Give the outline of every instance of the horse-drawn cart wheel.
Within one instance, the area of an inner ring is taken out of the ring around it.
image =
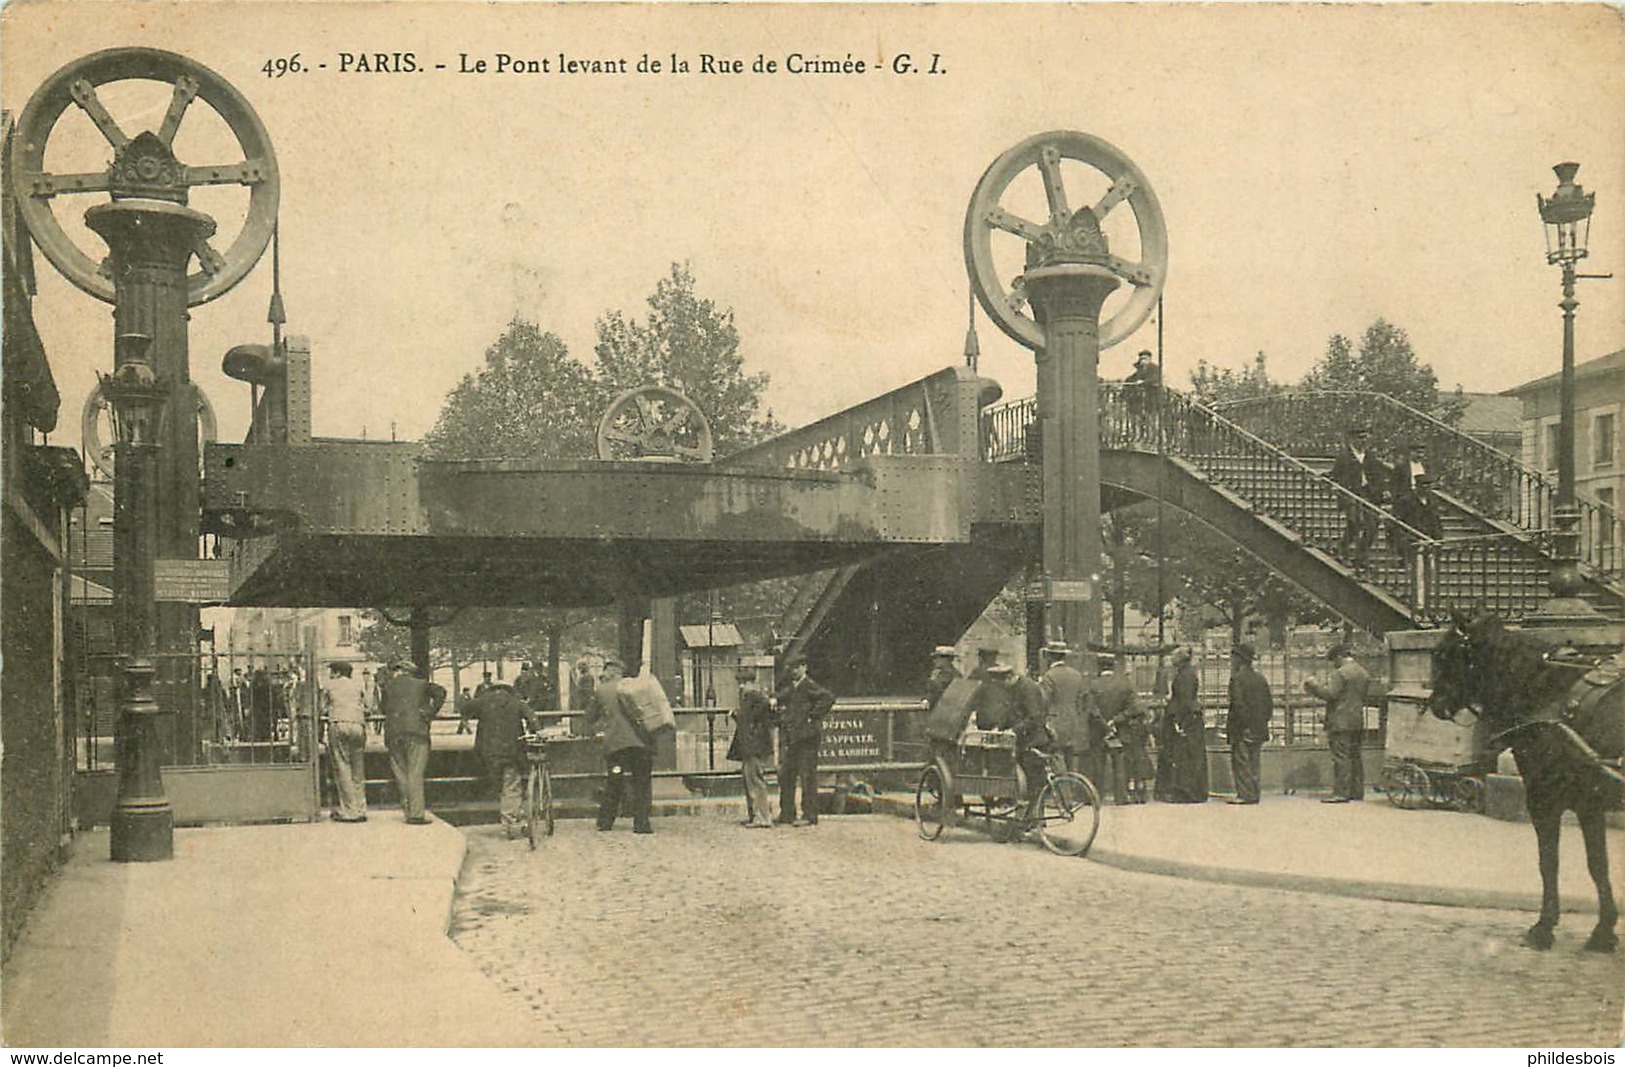
[[[1404,763],[1391,768],[1385,776],[1384,788],[1391,803],[1405,810],[1413,810],[1429,803],[1432,795],[1431,781],[1426,771],[1412,763]]]
[[[1466,813],[1477,814],[1483,813],[1485,808],[1485,788],[1483,780],[1477,777],[1466,776],[1457,779],[1454,785],[1452,801],[1455,809]]]
[[[1038,810],[1039,824],[1037,828],[1043,844],[1051,851],[1059,855],[1076,856],[1085,854],[1091,846],[1098,830],[1100,818],[1100,805],[1098,792],[1089,780],[1080,774],[1069,772],[1056,776],[1043,787]]]
[[[925,840],[936,840],[942,835],[947,821],[948,787],[940,767],[934,763],[925,767],[917,784],[915,810],[919,836]]]

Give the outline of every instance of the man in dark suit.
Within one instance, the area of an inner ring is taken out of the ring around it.
[[[385,720],[385,741],[407,824],[428,824],[424,798],[424,779],[430,752],[430,723],[446,698],[446,689],[421,677],[411,663],[398,662],[382,693],[381,702]]]
[[[1105,724],[1104,748],[1111,778],[1114,802],[1118,805],[1130,804],[1129,781],[1131,774],[1137,775],[1144,750],[1146,728],[1144,710],[1140,707],[1132,682],[1125,673],[1116,673],[1112,659],[1102,657],[1099,677],[1093,689],[1098,715]]]
[[[464,717],[476,720],[475,748],[498,790],[500,819],[509,840],[520,837],[522,826],[523,789],[526,770],[522,736],[531,726],[532,710],[507,683],[494,683],[479,696],[468,701],[463,709]]]
[[[818,820],[817,759],[822,737],[822,721],[831,709],[835,699],[832,693],[810,678],[805,660],[797,656],[788,663],[790,681],[777,695],[781,755],[779,771],[780,785],[780,810],[776,821],[797,826],[815,826]],[[795,818],[796,785],[799,780],[801,787],[801,818]]]
[[[1363,425],[1350,428],[1329,472],[1329,479],[1349,492],[1349,497],[1339,493],[1338,502],[1344,518],[1344,529],[1340,547],[1345,558],[1357,565],[1363,565],[1377,532],[1376,515],[1372,508],[1361,506],[1359,500],[1374,505],[1381,503],[1387,476],[1387,469],[1368,446],[1368,432]]]
[[[1234,646],[1231,653],[1231,674],[1229,682],[1229,706],[1226,725],[1226,734],[1231,747],[1231,768],[1237,795],[1228,804],[1258,804],[1260,799],[1260,757],[1262,745],[1267,738],[1273,713],[1273,700],[1267,683],[1253,667],[1256,653],[1251,644],[1241,643]]]
[[[584,720],[588,733],[602,733],[606,765],[606,785],[596,824],[598,831],[610,831],[623,807],[630,807],[634,834],[652,834],[652,765],[655,752],[655,740],[643,726],[631,701],[622,694],[623,669],[619,659],[605,659],[601,677],[594,690],[591,706]]]

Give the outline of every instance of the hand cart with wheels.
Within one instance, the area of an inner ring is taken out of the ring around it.
[[[1484,811],[1485,790],[1484,775],[1494,770],[1494,755],[1486,750],[1477,717],[1464,712],[1457,721],[1440,719],[1432,714],[1423,695],[1414,695],[1402,686],[1389,693],[1385,753],[1380,787],[1393,805],[1405,809],[1432,808],[1477,813]]]

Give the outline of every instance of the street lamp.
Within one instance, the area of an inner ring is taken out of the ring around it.
[[[109,403],[116,442],[114,540],[114,577],[117,638],[123,657],[123,686],[116,751],[118,797],[110,823],[110,856],[115,861],[169,860],[173,854],[173,814],[164,791],[160,768],[161,750],[157,734],[158,704],[153,694],[157,631],[154,567],[159,535],[157,444],[168,388],[155,374],[150,358],[151,336],[127,332],[116,339],[114,373],[100,377],[103,392]]]
[[[1558,490],[1554,515],[1553,564],[1549,580],[1550,598],[1529,621],[1537,625],[1564,625],[1595,621],[1596,611],[1580,597],[1578,508],[1575,495],[1575,379],[1574,328],[1576,263],[1587,255],[1586,246],[1595,194],[1586,193],[1574,180],[1580,164],[1566,161],[1553,167],[1560,184],[1549,199],[1537,194],[1537,204],[1545,228],[1548,263],[1562,267],[1563,338],[1558,451]]]

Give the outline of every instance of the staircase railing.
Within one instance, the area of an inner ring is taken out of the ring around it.
[[[1452,610],[1490,611],[1504,618],[1519,618],[1538,609],[1550,594],[1546,581],[1524,582],[1506,580],[1506,572],[1527,556],[1526,534],[1494,533],[1419,542],[1413,564],[1422,594],[1416,606],[1419,617],[1439,621],[1447,617]]]
[[[1215,482],[1239,493],[1264,516],[1283,525],[1308,544],[1347,564],[1342,545],[1348,515],[1363,511],[1401,557],[1402,567],[1395,575],[1391,564],[1371,576],[1408,605],[1417,618],[1436,617],[1452,609],[1484,605],[1516,616],[1532,609],[1543,594],[1511,579],[1531,550],[1514,536],[1432,540],[1393,515],[1318,473],[1310,466],[1186,394],[1166,390],[1159,399],[1118,383],[1101,383],[1099,397],[1101,448],[1141,451],[1157,451],[1160,425],[1162,451],[1194,464]],[[991,407],[983,412],[984,456],[990,461],[1041,458],[1035,399],[1026,398]]]
[[[1156,451],[1160,423],[1163,451],[1195,464],[1213,480],[1243,493],[1252,505],[1299,536],[1305,542],[1339,559],[1345,514],[1365,511],[1371,520],[1419,541],[1425,536],[1363,498],[1319,475],[1315,470],[1185,394],[1165,389],[1159,398],[1118,383],[1101,383],[1099,393],[1101,448]],[[984,410],[985,457],[991,461],[1039,458],[1039,434],[1035,398],[1024,398]],[[1324,506],[1329,495],[1337,500],[1336,510]],[[1244,460],[1244,465],[1226,464],[1227,460]]]
[[[1354,422],[1369,426],[1372,447],[1393,460],[1403,456],[1407,445],[1418,442],[1426,448],[1430,470],[1450,492],[1484,515],[1532,533],[1551,529],[1557,496],[1555,479],[1427,414],[1386,395],[1372,392],[1335,391],[1275,394],[1214,405],[1225,416],[1281,448],[1298,455],[1334,455],[1342,444],[1342,434]],[[1616,510],[1592,498],[1578,496],[1582,564],[1595,576],[1618,582],[1622,575],[1621,543],[1625,543],[1625,521]]]

